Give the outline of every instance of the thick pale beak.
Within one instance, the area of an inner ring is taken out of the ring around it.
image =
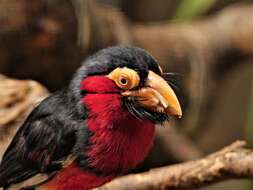
[[[146,86],[141,89],[132,91],[127,91],[122,94],[122,95],[127,96],[131,96],[136,97],[139,104],[144,107],[151,110],[158,112],[165,113],[171,115],[176,116],[180,118],[182,116],[182,112],[180,104],[174,92],[167,82],[160,76],[149,70],[149,74],[145,85]]]

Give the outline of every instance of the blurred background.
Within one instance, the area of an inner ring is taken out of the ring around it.
[[[179,73],[178,80],[174,81],[174,88],[180,99],[184,112],[183,118],[179,121],[172,121],[169,127],[157,128],[157,138],[154,149],[146,161],[137,171],[142,171],[147,169],[194,159],[215,151],[239,139],[246,139],[253,148],[253,1],[235,0],[144,0],[38,0],[34,1],[24,0],[0,0],[0,157],[5,149],[14,133],[26,116],[38,102],[52,92],[66,85],[75,71],[86,57],[100,49],[113,45],[122,44],[142,47],[152,53],[166,72],[174,72]],[[253,189],[251,182],[244,180],[239,180],[221,183],[204,189],[245,190]]]

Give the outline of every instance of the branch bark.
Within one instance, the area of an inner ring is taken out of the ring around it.
[[[247,142],[243,141],[238,141],[223,149],[204,158],[197,160],[165,167],[154,169],[144,173],[127,175],[120,178],[116,179],[109,183],[103,186],[96,189],[97,190],[154,190],[177,189],[193,189],[225,180],[229,179],[242,178],[253,178],[253,151],[249,149],[245,148]]]
[[[26,117],[30,112],[40,101],[46,97],[49,93],[43,86],[38,83],[34,81],[28,80],[19,80],[13,79],[0,75],[0,161],[13,136],[21,125]]]

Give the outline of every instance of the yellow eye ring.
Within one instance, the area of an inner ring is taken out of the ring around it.
[[[129,83],[129,79],[124,76],[119,77],[119,80],[118,80],[120,84],[120,85],[125,86],[127,86]]]
[[[132,83],[130,78],[128,78],[130,77],[124,74],[123,74],[119,76],[118,77],[116,80],[114,80],[117,85],[118,86],[123,89],[126,90],[130,89],[131,87],[132,89]]]
[[[131,69],[125,67],[123,68],[117,68],[114,70],[108,75],[106,76],[115,82],[117,86],[125,90],[128,90],[133,88],[139,85],[140,78],[137,72]]]

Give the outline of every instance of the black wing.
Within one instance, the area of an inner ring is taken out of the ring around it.
[[[30,115],[23,125],[18,131],[12,141],[4,155],[0,167],[0,186],[6,187],[23,181],[39,173],[50,173],[58,170],[61,165],[60,163],[70,154],[75,144],[77,129],[80,124],[80,121],[79,123],[70,119],[70,115],[66,111],[66,103],[59,103],[59,97],[55,96],[51,96],[41,103]]]

